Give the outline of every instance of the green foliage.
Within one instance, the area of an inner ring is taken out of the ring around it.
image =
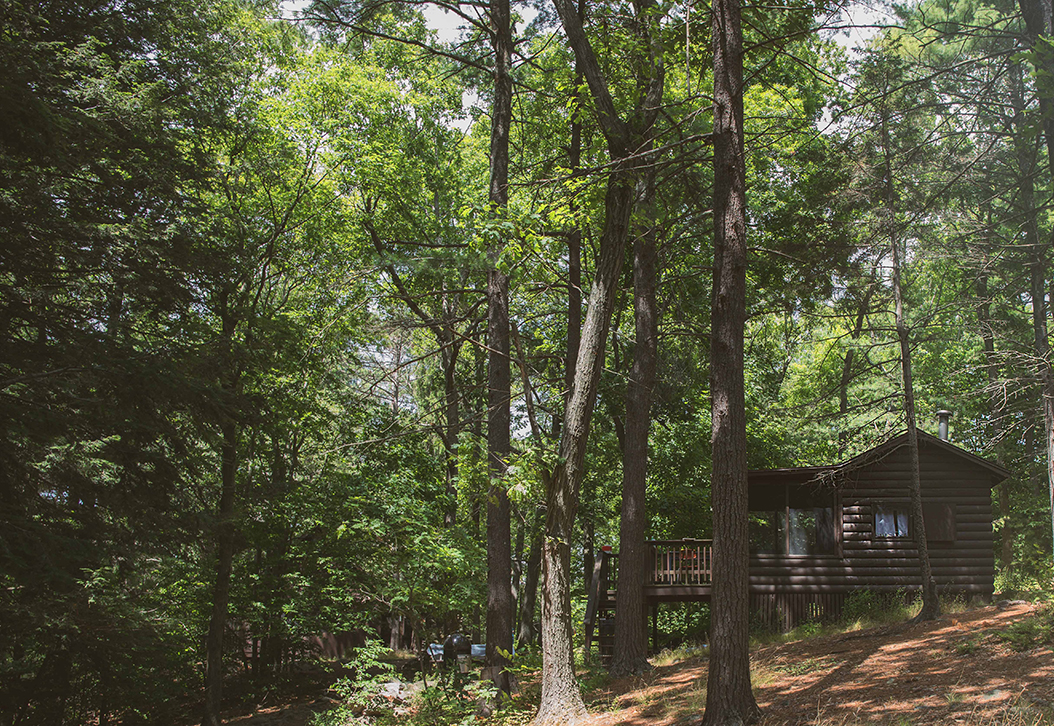
[[[0,55],[11,70],[0,83],[3,111],[0,158],[3,186],[0,227],[9,251],[0,265],[0,368],[3,376],[0,550],[5,595],[0,596],[0,679],[4,684],[0,715],[27,723],[61,723],[120,717],[130,722],[163,715],[197,679],[193,660],[206,607],[199,598],[200,573],[187,563],[198,509],[190,488],[200,448],[186,411],[199,400],[200,385],[184,366],[191,343],[188,327],[192,238],[185,221],[196,207],[190,191],[212,172],[198,135],[224,120],[229,98],[212,94],[224,83],[234,86],[227,22],[235,8],[225,3],[75,3],[33,9],[18,3],[3,6]]]
[[[485,598],[484,497],[490,481],[485,449],[484,251],[499,237],[523,359],[514,365],[514,453],[506,482],[527,542],[543,490],[540,468],[554,468],[565,390],[571,234],[581,235],[587,291],[603,222],[607,151],[567,48],[548,32],[546,10],[522,33],[508,212],[496,218],[486,202],[489,156],[487,38],[474,30],[441,51],[416,6],[325,3],[307,8],[316,36],[272,20],[274,4],[74,1],[0,6],[0,392],[0,721],[36,724],[169,721],[199,689],[202,638],[211,618],[219,526],[234,532],[226,664],[247,664],[251,692],[272,689],[290,652],[307,659],[303,638],[323,632],[376,631],[397,616],[424,642],[477,625]],[[1051,224],[1037,92],[1048,92],[1048,45],[1021,53],[1022,22],[1013,4],[971,0],[900,8],[900,28],[879,35],[855,62],[811,25],[827,8],[808,2],[746,8],[751,256],[746,381],[750,467],[836,463],[901,427],[886,274],[883,149],[893,153],[894,223],[905,252],[920,408],[954,408],[953,438],[1014,470],[995,498],[999,591],[1035,592],[1051,585],[1049,512],[1029,304],[1027,218],[1047,240]],[[649,537],[705,537],[710,533],[709,304],[712,259],[708,95],[712,90],[705,14],[669,6],[644,19],[660,39],[669,85],[651,157],[661,260],[659,359],[649,454]],[[624,392],[635,341],[627,263],[592,430],[574,548],[574,573],[586,566],[585,546],[617,542]],[[635,105],[640,36],[627,26],[629,4],[596,5],[587,24],[620,111]],[[483,685],[451,678],[424,690],[417,721],[467,721]],[[382,651],[376,642],[356,653],[357,675],[341,684],[346,718],[375,712]],[[680,641],[701,640],[708,626],[704,606],[663,607],[660,628]],[[906,617],[906,610],[872,593],[852,593],[844,615],[852,623]],[[229,521],[218,521],[225,445],[236,451]],[[1014,645],[1047,641],[1047,618],[1006,636]],[[540,430],[528,434],[527,395]],[[572,119],[581,157],[572,169]],[[1034,178],[1032,210],[1022,192]]]
[[[796,661],[776,668],[792,676],[802,676],[820,670],[826,669],[830,667],[830,662],[822,658],[809,658]]]
[[[969,655],[975,653],[980,647],[980,639],[976,638],[966,638],[956,642],[955,647],[954,645],[955,651],[958,655]]]
[[[710,607],[708,603],[668,603],[659,608],[658,625],[659,631],[664,634],[664,643],[675,647],[684,644],[698,644],[707,641],[710,628]]]
[[[890,605],[888,597],[884,597],[878,592],[864,589],[854,591],[848,594],[842,607],[842,616],[848,622],[854,622],[866,618],[874,618],[886,610]]]
[[[1048,605],[1039,609],[1036,613],[1015,622],[994,634],[996,638],[1006,643],[1016,651],[1025,651],[1048,644],[1054,644],[1054,608]]]
[[[1050,583],[1054,581],[1049,572],[1049,563],[1041,559],[1036,565],[1037,574],[1030,574],[1028,565],[1019,561],[1015,567],[1003,569],[997,572],[995,580],[995,592],[1003,595],[1012,596],[1021,594],[1026,595],[1037,596],[1050,591]],[[1043,558],[1041,553],[1037,553],[1039,558]]]
[[[912,610],[916,606],[904,591],[888,592],[881,592],[869,590],[855,590],[847,595],[842,611],[841,619],[844,623],[861,627],[869,627],[873,625],[902,621],[909,618]]]
[[[353,723],[370,723],[373,718],[390,712],[392,703],[384,697],[383,687],[393,679],[394,667],[382,659],[390,651],[378,641],[373,640],[356,649],[353,657],[347,665],[354,671],[355,676],[342,678],[331,688],[342,699],[336,708],[314,715],[311,726],[346,726]]]
[[[671,665],[694,659],[702,658],[708,656],[708,646],[695,644],[685,644],[672,648],[665,648],[656,655],[650,661],[654,667],[661,667]]]
[[[415,699],[416,711],[414,715],[415,721],[422,724],[443,723],[471,724],[476,722],[475,712],[480,702],[492,700],[496,693],[492,683],[479,679],[477,672],[462,673],[456,668],[439,670],[433,683],[424,687]]]

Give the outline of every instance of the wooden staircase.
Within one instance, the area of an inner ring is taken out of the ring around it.
[[[695,601],[709,601],[712,572],[712,543],[708,540],[685,539],[681,540],[652,540],[645,543],[650,549],[651,570],[642,584],[646,604],[652,606],[653,622],[653,641],[655,637],[655,609],[660,602]],[[592,644],[595,638],[600,661],[604,666],[608,665],[613,655],[615,598],[618,584],[618,555],[609,548],[603,548],[595,562],[584,620],[585,637],[584,644],[587,657],[591,655]],[[645,609],[641,617],[648,617]]]
[[[597,635],[598,652],[602,666],[608,666],[613,655],[614,635],[614,609],[615,593],[613,580],[617,579],[617,554],[613,553],[610,548],[603,548],[595,562],[584,620],[585,632],[585,640],[584,644],[586,657],[590,657],[594,631]]]

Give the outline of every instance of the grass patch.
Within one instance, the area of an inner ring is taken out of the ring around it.
[[[981,645],[981,637],[977,636],[969,637],[957,642],[954,647],[955,652],[959,655],[970,655],[980,649]]]
[[[850,593],[843,606],[841,621],[846,630],[858,630],[905,621],[916,615],[921,609],[921,597],[903,591],[889,592],[878,592],[866,590]]]
[[[792,642],[841,633],[851,629],[845,623],[837,621],[826,623],[815,621],[809,621],[798,625],[789,631],[783,632],[768,630],[756,630],[751,633],[751,647]]]
[[[688,692],[681,701],[675,712],[678,720],[692,719],[697,717],[705,711],[707,691],[705,679],[701,679],[695,683],[696,688]]]
[[[755,627],[751,634],[751,645],[756,646],[793,642],[812,638],[839,634],[906,622],[918,614],[922,606],[920,594],[905,591],[885,592],[862,590],[852,593],[847,597],[840,618],[832,621],[807,621],[786,632],[768,630],[762,627]],[[977,607],[981,604],[959,595],[952,597],[940,597],[941,614],[959,614]]]
[[[829,668],[831,664],[827,658],[810,658],[774,666],[774,670],[793,676],[800,676]]]
[[[1020,652],[1029,650],[1033,648],[1054,643],[1054,607],[1047,606],[1032,615],[1014,623],[1001,630],[995,632],[994,636],[999,640],[1006,643],[1013,649]]]
[[[984,726],[1048,726],[1054,722],[1054,710],[1029,701],[1026,696],[1018,699],[1000,715],[985,722],[980,721],[975,722]]]
[[[658,667],[670,666],[693,659],[705,657],[708,655],[707,645],[691,644],[684,644],[672,649],[665,649],[652,658],[651,662],[653,666]]]
[[[843,606],[841,616],[836,620],[828,621],[810,620],[799,624],[788,632],[780,632],[757,627],[751,633],[752,646],[792,642],[812,638],[838,634],[907,621],[921,610],[921,601],[918,596],[904,591],[882,592],[861,590],[850,593]],[[955,603],[955,612],[959,612],[966,608],[965,603]]]
[[[1054,711],[1041,707],[1022,698],[1001,712],[993,714],[965,710],[970,705],[961,694],[950,692],[945,697],[948,705],[958,707],[954,722],[958,726],[1049,726],[1054,723]],[[917,722],[907,715],[899,715],[887,721],[877,722],[864,714],[831,714],[820,711],[809,723],[816,726],[872,726],[877,723],[899,726],[912,726]],[[933,723],[924,719],[918,723]]]
[[[782,676],[776,667],[762,663],[758,663],[751,661],[750,674],[751,686],[755,689],[768,686],[777,681]]]

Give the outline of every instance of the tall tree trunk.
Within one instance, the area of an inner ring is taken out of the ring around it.
[[[444,444],[446,456],[446,493],[449,501],[444,516],[444,525],[448,527],[455,525],[457,514],[458,442],[460,434],[460,421],[459,400],[455,376],[460,345],[455,342],[452,330],[448,339],[439,343],[443,346],[442,357],[444,372],[444,398],[445,420]]]
[[[486,649],[484,677],[492,680],[501,693],[511,693],[508,655],[512,650],[514,607],[511,586],[511,526],[510,505],[504,479],[510,450],[510,340],[507,302],[508,277],[495,269],[489,272],[488,294],[490,298],[488,388],[488,445],[491,482],[487,499],[487,529],[488,603],[486,621]]]
[[[919,560],[923,604],[916,620],[932,620],[940,615],[940,606],[930,560],[923,511],[917,422],[912,372],[910,334],[905,317],[902,284],[902,264],[896,222],[896,197],[893,180],[892,153],[888,130],[888,116],[883,109],[881,120],[881,129],[884,158],[885,194],[885,211],[888,239],[892,255],[893,269],[892,279],[895,310],[895,324],[898,337],[903,388],[903,406],[906,419],[910,472],[911,529]]]
[[[980,331],[985,358],[989,392],[988,396],[990,408],[988,430],[989,441],[996,441],[998,434],[995,418],[1002,407],[999,393],[1000,369],[995,344],[995,333],[991,315],[990,293],[987,273],[981,273],[976,281],[978,327]],[[1005,572],[1012,567],[1014,534],[1011,522],[1010,483],[1009,479],[998,484],[998,501],[1002,523],[1000,531],[1000,567]],[[981,247],[985,254],[984,270],[988,267],[987,251],[994,249],[996,244],[992,210],[987,192],[981,204],[981,216],[983,220],[983,237]],[[986,183],[984,189],[991,190],[990,174],[986,171]],[[996,462],[1002,464],[1002,457],[997,453]]]
[[[739,0],[716,0],[711,7],[714,74],[714,271],[711,324],[712,457],[713,573],[710,656],[704,724],[711,726],[751,723],[761,714],[751,690],[749,663],[749,556],[744,361],[746,238],[745,160],[743,126],[743,50]]]
[[[625,436],[623,451],[623,478],[619,548],[619,586],[616,593],[614,648],[611,672],[616,677],[650,670],[647,658],[647,622],[643,588],[649,559],[645,539],[647,522],[646,501],[646,485],[648,465],[648,441],[651,419],[651,407],[657,360],[656,256],[656,229],[652,219],[651,224],[635,239],[633,274],[636,342],[632,367],[627,386]],[[643,204],[653,218],[654,178],[649,177]]]
[[[221,494],[217,514],[217,552],[216,575],[212,598],[212,610],[207,637],[204,700],[204,715],[203,726],[217,726],[222,723],[221,713],[223,681],[223,638],[227,623],[230,586],[235,545],[235,532],[234,521],[237,463],[237,424],[229,418],[222,426],[221,459]]]
[[[519,624],[517,636],[517,644],[521,646],[533,645],[536,641],[537,635],[534,625],[536,608],[537,593],[541,569],[541,551],[544,532],[543,526],[544,520],[544,507],[539,507],[530,524],[530,542],[528,556],[526,564],[523,590],[519,602]]]
[[[855,363],[855,348],[850,347],[844,356],[842,371],[839,384],[839,412],[841,421],[846,422],[849,411],[849,390],[852,382]],[[855,344],[862,332],[876,283],[873,276],[863,295],[859,300],[853,328],[850,335],[850,345]],[[842,429],[839,434],[839,442],[843,449],[847,446],[851,437],[848,430]]]
[[[574,382],[575,368],[580,342],[582,320],[581,263],[581,248],[582,234],[580,226],[576,226],[568,235],[568,290],[566,359],[564,372],[565,394],[564,404],[566,408]],[[583,76],[576,58],[575,65],[575,84],[572,97],[571,132],[568,158],[572,179],[581,176],[582,119],[583,107],[582,88]],[[585,591],[589,592],[594,565],[595,547],[595,527],[591,516],[583,525],[584,540],[583,545],[583,575]],[[585,0],[579,0],[577,12],[580,22],[585,23]],[[570,207],[573,218],[578,207],[577,199],[572,198]],[[588,489],[585,493],[587,512],[592,498],[591,493]]]
[[[1039,245],[1030,247],[1029,261],[1031,284],[1032,320],[1036,363],[1038,371],[1044,425],[1047,484],[1049,499],[1052,542],[1054,544],[1054,371],[1051,367],[1047,320],[1046,315],[1045,288],[1046,250]]]
[[[991,318],[987,275],[981,274],[976,283],[978,302],[978,320],[986,362],[991,412],[989,416],[994,418],[1000,407],[997,389],[1000,375],[998,361],[996,354],[994,334]],[[1002,521],[1000,536],[1000,567],[1006,572],[1012,566],[1013,554],[1013,531],[1010,519],[1011,515],[1009,480],[1005,480],[998,485],[998,499]],[[989,440],[995,440],[997,433],[995,423],[990,419],[988,434]],[[989,249],[990,239],[990,228],[986,228],[986,240],[985,249]],[[1001,463],[999,455],[996,462]]]
[[[578,492],[584,472],[586,446],[604,355],[607,333],[616,294],[633,205],[634,185],[630,174],[616,171],[609,177],[605,208],[605,224],[595,278],[592,286],[583,328],[574,384],[566,411],[558,465],[547,482],[546,527],[542,549],[543,593],[542,606],[542,642],[543,658],[541,702],[534,724],[542,726],[572,723],[587,716],[574,672],[570,588],[570,557],[573,525],[579,502]]]
[[[546,532],[542,550],[543,574],[542,648],[543,656],[541,705],[534,722],[537,726],[573,723],[587,715],[574,674],[570,590],[570,554],[574,520],[578,507],[588,436],[634,203],[636,168],[640,162],[631,156],[649,137],[662,100],[665,76],[658,39],[651,33],[651,24],[656,22],[653,0],[643,0],[634,4],[639,34],[648,55],[649,77],[641,79],[642,92],[632,126],[620,119],[601,69],[583,28],[578,10],[570,0],[553,0],[578,66],[589,88],[613,164],[607,184],[604,227],[600,241],[600,249],[581,336],[573,384],[566,409],[558,465],[546,484]]]
[[[564,364],[564,403],[566,407],[574,381],[576,364],[580,343],[582,320],[582,274],[581,252],[582,234],[580,226],[576,225],[567,235],[568,255],[568,283],[566,356]],[[571,125],[571,135],[568,158],[572,179],[581,176],[582,124],[583,100],[580,95],[583,78],[576,59],[575,66],[575,83],[572,100]],[[580,0],[578,7],[579,22],[584,22],[585,0]],[[560,435],[559,418],[554,416],[554,438]],[[573,216],[577,212],[578,202],[573,197],[569,206]]]
[[[484,676],[493,681],[499,692],[498,697],[512,691],[508,657],[513,647],[514,605],[511,588],[511,531],[510,508],[505,481],[507,462],[511,449],[510,434],[511,362],[508,295],[508,276],[500,267],[500,247],[490,249],[491,267],[488,273],[488,454],[491,482],[488,495],[487,519],[488,603],[486,622],[486,648]],[[492,43],[495,56],[494,97],[491,117],[490,178],[489,200],[492,213],[499,216],[506,212],[508,200],[509,137],[512,113],[511,55],[513,51],[510,0],[490,0]]]
[[[1048,75],[1054,72],[1054,53],[1048,44],[1054,34],[1054,3],[1050,0],[1018,0],[1022,15],[1026,23],[1027,39],[1033,50],[1032,60],[1039,75]],[[1054,97],[1049,88],[1041,84],[1037,84],[1037,94],[1040,105],[1042,129],[1048,152],[1048,162],[1054,171]],[[1039,42],[1041,38],[1048,42]]]
[[[481,499],[485,496],[485,492],[475,491],[475,487],[472,488],[470,506],[470,520],[472,524],[472,530],[478,541],[480,540],[481,528]],[[470,416],[472,440],[477,443],[483,440],[482,413]],[[481,455],[481,447],[474,445],[471,451],[472,470],[476,471]],[[476,379],[481,380],[484,375],[483,357],[481,355],[477,361]]]
[[[1040,382],[1044,425],[1047,485],[1049,499],[1052,540],[1052,560],[1054,560],[1054,370],[1051,365],[1045,299],[1045,274],[1049,252],[1046,245],[1039,245],[1037,234],[1036,244],[1030,245],[1031,296],[1034,344]],[[1029,38],[1035,56],[1033,60],[1039,74],[1049,78],[1054,72],[1054,48],[1050,45],[1054,37],[1054,3],[1050,0],[1018,0],[1027,25]],[[1040,102],[1042,125],[1048,153],[1048,165],[1054,176],[1054,96],[1048,82],[1037,82],[1037,93]],[[1031,186],[1031,175],[1027,181]]]
[[[1030,277],[1030,290],[1034,353],[1039,383],[1044,429],[1045,470],[1049,500],[1051,534],[1054,543],[1054,371],[1051,366],[1046,306],[1046,274],[1050,246],[1041,242],[1035,201],[1033,180],[1037,164],[1036,150],[1029,142],[1025,113],[1023,84],[1020,65],[1015,63],[1012,67],[1012,100],[1014,107],[1015,144],[1018,164],[1021,212],[1025,221],[1025,239]],[[1039,31],[1034,20],[1026,16],[1034,45],[1039,36],[1051,37],[1051,2],[1047,0],[1034,3],[1030,0],[1022,0],[1022,9],[1029,5],[1034,13],[1039,5],[1043,21]],[[1049,154],[1054,144],[1054,119],[1048,118],[1043,127]],[[1041,89],[1039,95],[1044,112],[1054,104],[1049,92]],[[1036,51],[1050,62],[1052,50],[1048,44],[1040,43]],[[1048,158],[1052,174],[1054,172],[1054,158]]]
[[[524,569],[524,547],[530,525],[526,516],[522,514],[519,506],[512,509],[512,517],[517,521],[515,542],[511,551],[512,556],[511,569],[512,598],[514,604],[518,603],[522,597]]]
[[[900,350],[901,366],[904,394],[904,408],[907,427],[907,434],[910,468],[911,521],[913,538],[917,549],[920,568],[923,604],[916,620],[932,620],[940,615],[940,606],[929,556],[927,538],[923,513],[918,436],[913,386],[909,331],[904,317],[900,275],[900,262],[896,242],[893,247],[894,271],[894,291],[896,315],[896,326]]]

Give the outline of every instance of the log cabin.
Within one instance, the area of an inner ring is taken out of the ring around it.
[[[860,590],[891,593],[920,589],[921,577],[910,519],[910,468],[906,432],[838,465],[750,471],[748,477],[750,521],[750,600],[753,619],[771,627],[787,629],[804,620],[837,617],[849,593]],[[994,566],[991,488],[1010,475],[1006,469],[919,429],[920,465],[926,538],[935,579],[940,593],[990,599],[994,588]],[[645,583],[645,599],[654,614],[659,602],[709,601],[712,566],[710,540],[649,540],[653,565]],[[617,554],[608,551],[598,557],[585,617],[587,650],[595,627],[599,626],[601,655],[613,626],[614,591],[617,586]]]

